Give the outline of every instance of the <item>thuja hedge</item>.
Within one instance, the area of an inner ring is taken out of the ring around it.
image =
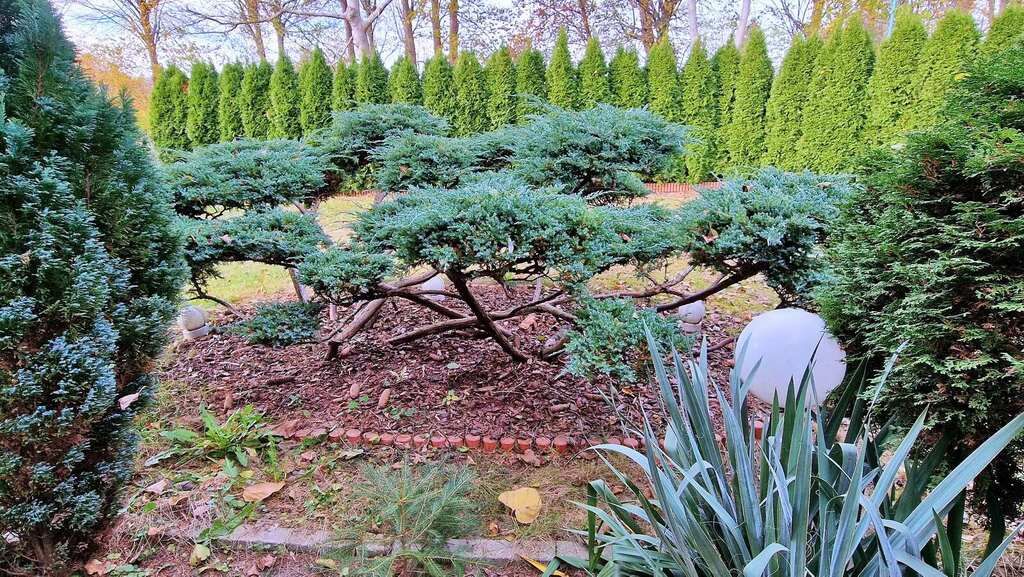
[[[117,511],[116,492],[132,477],[137,438],[132,422],[155,392],[154,358],[162,352],[185,272],[168,191],[160,181],[127,102],[112,103],[75,64],[75,48],[64,38],[58,18],[46,1],[28,0],[0,5],[0,198],[0,391],[0,575],[68,576],[78,570],[91,548],[91,538]]]

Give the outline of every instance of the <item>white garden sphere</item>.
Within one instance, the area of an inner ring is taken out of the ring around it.
[[[678,309],[677,314],[680,322],[687,323],[692,325],[699,324],[705,316],[706,310],[706,306],[705,301],[701,300],[684,305]]]
[[[445,289],[445,276],[439,274],[432,277],[420,285],[422,290],[435,291],[441,291]],[[429,294],[424,296],[426,298],[436,302],[444,300],[446,296],[438,294]]]
[[[187,331],[192,331],[197,330],[203,327],[207,324],[207,320],[206,313],[200,308],[193,306],[188,306],[183,308],[180,312],[178,321],[181,328]]]
[[[736,369],[743,380],[749,384],[750,393],[770,404],[778,394],[779,403],[784,405],[790,380],[799,387],[805,368],[812,362],[812,391],[808,391],[808,403],[812,405],[822,402],[831,391],[841,384],[846,370],[845,353],[832,335],[827,332],[824,321],[820,316],[801,309],[788,308],[774,310],[758,315],[741,332],[735,348]]]

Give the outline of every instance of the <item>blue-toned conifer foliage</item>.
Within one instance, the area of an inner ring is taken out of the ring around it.
[[[3,99],[0,150],[0,523],[0,574],[67,575],[88,547],[89,538],[116,510],[113,499],[118,488],[131,476],[135,445],[132,420],[157,387],[151,372],[154,357],[161,353],[185,270],[167,191],[159,182],[128,105],[113,103],[87,80],[74,62],[73,46],[67,41],[49,4],[42,0],[25,0],[0,4],[0,75]]]

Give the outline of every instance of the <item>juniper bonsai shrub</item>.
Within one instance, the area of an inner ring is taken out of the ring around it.
[[[239,336],[252,344],[275,346],[285,346],[314,341],[320,325],[319,316],[323,306],[318,303],[287,302],[258,305],[254,317],[228,325],[226,332]]]
[[[856,348],[850,352],[870,358],[884,356],[905,342],[907,346],[880,397],[880,408],[906,426],[907,417],[930,405],[928,425],[934,436],[949,434],[954,442],[946,461],[952,466],[1024,406],[1024,358],[1024,196],[1024,116],[1019,105],[1024,94],[1024,45],[1020,41],[1007,50],[979,60],[951,96],[943,113],[948,119],[936,128],[910,134],[903,149],[875,151],[863,172],[867,187],[854,195],[844,209],[828,251],[833,281],[822,287],[819,303],[833,331]],[[974,492],[992,522],[991,542],[998,542],[1005,531],[1005,520],[1019,517],[1024,496],[1024,443],[1017,441],[981,476]]]
[[[79,569],[93,537],[117,511],[116,492],[132,477],[137,437],[131,423],[158,385],[150,370],[164,346],[185,271],[167,189],[161,184],[127,102],[113,103],[76,67],[74,48],[66,39],[49,3],[40,0],[5,3],[0,10],[0,120],[0,333],[0,536],[0,573],[5,575],[66,576]]]

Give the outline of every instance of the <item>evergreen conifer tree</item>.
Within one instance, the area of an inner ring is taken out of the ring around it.
[[[237,63],[230,63],[225,65],[220,76],[218,116],[220,137],[220,141],[231,141],[243,135],[240,107],[240,96],[244,71],[242,65]]]
[[[564,28],[559,32],[546,73],[546,81],[548,92],[548,101],[552,104],[570,110],[578,108],[579,99],[579,83],[578,74],[573,64],[568,46],[567,34]]]
[[[681,89],[678,77],[676,55],[667,35],[650,49],[648,60],[649,105],[652,111],[673,122],[681,122],[683,117]]]
[[[581,108],[591,108],[601,103],[610,103],[612,99],[610,90],[608,70],[604,53],[596,36],[592,36],[588,41],[584,56],[579,65],[580,91],[579,104]]]
[[[240,97],[240,107],[242,126],[246,137],[257,139],[268,139],[270,134],[270,111],[271,107],[270,96],[270,83],[273,71],[270,65],[263,60],[247,67],[243,79]]]
[[[308,59],[301,65],[299,77],[300,111],[300,124],[304,134],[308,134],[329,124],[331,116],[333,74],[320,48],[315,48]]]
[[[749,31],[740,60],[740,65],[737,78],[731,123],[725,130],[724,142],[727,149],[728,161],[733,168],[758,167],[765,152],[765,120],[766,106],[770,93],[773,74],[773,68],[767,52],[765,37],[759,26],[753,26]]]
[[[840,27],[835,29],[821,51],[809,89],[810,96],[805,105],[801,128],[802,132],[797,153],[801,166],[817,172],[841,172],[852,168],[863,149],[861,139],[867,111],[866,86],[870,77],[874,55],[871,37],[858,17],[851,17]]]
[[[269,116],[271,121],[269,134],[270,138],[298,138],[301,134],[298,87],[298,83],[293,66],[287,55],[282,54],[279,58],[271,77],[269,90],[270,102]]]
[[[925,43],[921,53],[920,61],[911,86],[915,99],[912,105],[906,109],[900,120],[900,124],[909,130],[935,126],[940,121],[940,112],[948,94],[955,86],[977,54],[979,34],[973,18],[969,14],[958,9],[951,9],[943,16],[932,35]]]
[[[190,144],[194,148],[218,142],[220,135],[218,114],[219,98],[218,75],[212,64],[201,62],[197,62],[192,65],[188,87],[188,112],[186,124],[186,131],[188,135]]]
[[[716,97],[718,101],[716,123],[719,142],[724,138],[725,128],[731,124],[733,106],[735,94],[736,80],[739,68],[740,54],[734,43],[731,35],[727,42],[716,51],[712,59],[712,67],[715,73]],[[718,159],[716,163],[718,171],[724,171],[727,167],[728,156],[727,158],[725,147],[720,145],[717,151]]]
[[[517,116],[520,122],[525,121],[531,113],[536,112],[535,101],[546,101],[547,94],[545,62],[543,55],[539,50],[529,47],[521,53],[515,65],[516,74]]]
[[[717,104],[715,96],[715,81],[709,58],[701,40],[696,39],[681,73],[683,121],[692,128],[695,141],[687,147],[685,162],[687,179],[692,182],[703,182],[710,177],[715,167],[716,147],[715,119]]]
[[[429,59],[425,65],[423,77],[423,95],[424,105],[431,113],[440,118],[447,120],[450,124],[454,125],[457,106],[455,86],[452,67],[445,56],[441,55]]]
[[[75,49],[65,37],[51,5],[43,0],[24,0],[0,5],[0,91],[4,96],[0,109],[0,254],[0,432],[0,574],[63,577],[79,574],[94,537],[118,512],[118,491],[133,478],[138,439],[133,422],[156,392],[155,360],[166,346],[169,324],[174,317],[185,272],[169,191],[163,185],[126,102],[112,103],[76,64]],[[182,74],[173,72],[165,77],[177,85]]]
[[[454,128],[456,135],[469,135],[487,130],[489,126],[487,111],[487,88],[483,70],[474,52],[462,52],[459,57],[454,72],[454,81],[456,92],[456,104]]]
[[[355,71],[356,65],[351,65],[347,64],[343,61],[339,60],[337,64],[332,86],[332,110],[337,111],[351,110],[355,105],[354,99],[355,75]]]
[[[398,59],[393,66],[389,79],[389,90],[391,103],[422,104],[422,90],[419,75],[415,63],[403,56]]]
[[[360,61],[357,71],[354,95],[357,103],[362,104],[383,104],[389,102],[388,83],[388,72],[379,55],[375,51],[372,56],[365,57]]]
[[[784,170],[794,171],[800,169],[800,162],[796,150],[802,133],[801,129],[804,107],[809,94],[808,87],[822,43],[817,37],[805,38],[798,35],[793,41],[782,62],[779,73],[774,79],[765,114],[765,153],[762,164],[778,167]]]
[[[503,46],[490,56],[484,71],[487,82],[488,93],[487,112],[491,129],[496,129],[516,122],[518,117],[517,112],[516,84],[517,80],[515,68],[511,55],[507,47]]]
[[[1004,7],[1002,12],[992,22],[980,48],[981,55],[991,55],[1008,47],[1017,39],[1024,35],[1024,6],[1011,4]]]
[[[186,127],[188,108],[187,93],[188,77],[173,64],[162,69],[155,83],[151,98],[150,113],[151,135],[155,146],[163,158],[170,150],[186,150],[190,147]]]
[[[648,91],[647,80],[644,70],[640,65],[638,53],[632,49],[628,50],[620,46],[613,57],[609,66],[610,88],[612,95],[612,103],[619,107],[628,108],[637,108],[646,105],[648,100]]]
[[[864,131],[864,142],[870,145],[880,145],[894,142],[907,128],[899,122],[905,117],[905,111],[915,103],[912,82],[918,68],[922,49],[928,37],[923,20],[908,7],[902,7],[897,14],[892,34],[880,46],[877,59],[867,88],[868,110]]]

